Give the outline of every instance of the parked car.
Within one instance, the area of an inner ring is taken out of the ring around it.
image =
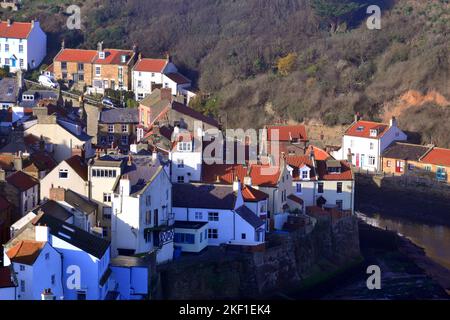
[[[57,81],[53,78],[46,75],[41,75],[38,80],[39,84],[43,86],[51,88],[55,88],[55,89],[59,87],[59,85]]]
[[[117,107],[116,106],[113,101],[109,98],[108,97],[104,97],[102,100],[102,105],[108,107],[113,108]]]

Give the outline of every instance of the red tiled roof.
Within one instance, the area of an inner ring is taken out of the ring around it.
[[[314,169],[314,166],[311,160],[310,156],[290,156],[286,157],[286,163],[294,169],[292,173],[293,178],[294,182],[300,180],[300,171],[299,169],[307,165],[310,169]],[[311,170],[310,173],[310,180],[314,180],[316,178],[315,175],[315,170]]]
[[[27,174],[22,171],[17,171],[12,174],[6,178],[7,182],[15,187],[22,192],[26,191],[39,184],[39,181],[36,179]]]
[[[208,183],[221,183],[232,184],[236,177],[242,182],[246,176],[248,171],[248,168],[241,165],[213,164],[215,165],[203,165],[203,177],[202,181]],[[250,165],[250,176],[253,186],[277,186],[280,176],[280,172],[279,167],[273,167],[271,168],[267,165]],[[268,170],[265,173],[264,170]]]
[[[8,25],[6,21],[1,21],[0,24],[0,38],[4,38],[27,39],[32,29],[32,23],[20,22],[11,22],[11,24],[8,28]]]
[[[302,141],[306,141],[308,140],[305,126],[303,125],[281,125],[277,126],[267,126],[268,141],[272,141],[272,133],[274,130],[278,130],[278,134],[279,136],[278,141],[290,141],[293,139],[297,139]]]
[[[327,160],[331,158],[330,154],[329,154],[324,150],[312,145],[310,145],[307,149],[307,154],[309,155],[312,149],[314,151],[314,155],[316,160]]]
[[[11,204],[7,199],[0,195],[0,211],[2,211],[10,207],[11,205]]]
[[[450,149],[438,148],[433,148],[430,152],[425,155],[420,161],[424,163],[442,166],[450,167]]]
[[[46,243],[44,242],[40,242],[28,240],[22,240],[14,246],[7,251],[7,255],[11,261],[18,263],[29,265],[33,265]]]
[[[13,161],[14,156],[10,154],[1,154],[0,157],[0,168],[6,171],[9,171],[13,169],[14,168]]]
[[[143,72],[147,72],[162,73],[168,62],[168,60],[164,59],[142,59],[137,62],[137,63],[134,69],[134,71]]]
[[[11,268],[9,267],[0,267],[0,288],[6,288],[15,287],[15,285],[12,281],[11,272]]]
[[[54,72],[54,64],[53,63],[51,64],[44,70],[49,72],[52,73]]]
[[[97,54],[97,50],[95,50],[73,49],[62,49],[55,58],[54,60],[56,61],[63,62],[75,62],[92,63],[92,62],[95,58]]]
[[[98,55],[96,55],[96,58],[93,63],[98,64],[122,65],[127,64],[130,59],[134,53],[133,51],[129,50],[107,49],[104,50],[105,54],[105,59],[99,59]],[[121,56],[123,55],[127,56],[127,60],[124,64],[121,60]]]
[[[269,197],[266,193],[254,188],[250,186],[244,186],[242,189],[242,194],[245,202],[257,202],[265,200],[269,198]]]
[[[376,139],[381,138],[389,127],[388,125],[380,123],[368,121],[363,121],[361,120],[356,122],[346,131],[345,135],[366,138],[371,138]],[[377,130],[378,132],[377,136],[372,138],[370,134],[371,130],[372,130]]]
[[[66,160],[66,162],[82,179],[86,181],[88,180],[88,167],[84,162],[82,158],[78,155],[76,155]]]

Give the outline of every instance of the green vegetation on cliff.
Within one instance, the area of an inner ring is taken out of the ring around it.
[[[422,142],[432,142],[450,148],[449,126],[449,108],[445,102],[450,100],[449,69],[450,5],[448,0],[373,0],[369,2],[382,7],[382,30],[369,30],[366,25],[367,0],[248,0],[244,1],[186,0],[96,0],[76,1],[82,8],[82,31],[70,31],[65,26],[68,16],[64,11],[74,1],[24,0],[24,10],[18,13],[4,12],[1,18],[11,17],[20,20],[36,17],[40,19],[45,30],[50,32],[51,50],[53,54],[59,49],[60,40],[65,37],[67,46],[93,48],[100,39],[108,47],[130,47],[136,43],[145,56],[161,57],[169,52],[185,74],[192,78],[203,95],[196,105],[202,110],[219,114],[226,125],[250,127],[282,119],[296,121],[321,120],[325,125],[346,124],[352,121],[354,112],[359,112],[366,118],[381,119],[395,109],[397,99],[411,90],[424,94],[433,90],[444,96],[444,104],[431,100],[425,107],[417,106],[400,110],[405,118],[399,123],[405,130],[424,131]],[[332,14],[332,7],[341,4],[339,10]]]

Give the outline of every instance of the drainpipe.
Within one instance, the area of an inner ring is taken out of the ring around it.
[[[236,222],[235,224],[236,213],[237,212],[233,211],[233,240],[237,241],[236,240]]]

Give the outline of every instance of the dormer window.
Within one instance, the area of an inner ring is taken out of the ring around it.
[[[306,171],[302,171],[302,179],[304,180],[309,179],[309,172],[305,170]]]
[[[310,171],[311,169],[307,166],[306,165],[300,168],[299,169],[299,178],[302,180],[310,180]]]
[[[377,137],[378,135],[378,130],[374,129],[371,129],[370,132],[370,136],[373,137]]]
[[[340,161],[334,160],[330,160],[326,162],[327,168],[327,170],[329,174],[338,174],[342,172],[342,169]]]
[[[103,51],[101,52],[99,52],[99,59],[105,59],[105,52]]]

